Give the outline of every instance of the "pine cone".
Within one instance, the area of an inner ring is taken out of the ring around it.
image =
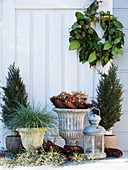
[[[71,101],[67,100],[65,100],[64,103],[67,109],[68,108],[73,109],[77,109],[77,108]]]
[[[65,151],[69,151],[73,153],[73,152],[76,153],[84,153],[84,149],[82,147],[78,146],[72,146],[66,145],[63,147],[67,150]]]
[[[93,106],[93,104],[86,103],[85,109],[90,108],[94,107]]]
[[[58,99],[53,96],[54,97],[50,98],[50,100],[54,105],[56,108],[66,108],[66,105],[65,107],[64,102],[59,99]]]
[[[60,108],[78,109],[83,109],[92,108],[93,106],[92,104],[86,103],[88,96],[87,97],[86,93],[78,92],[72,92],[73,94],[68,93],[64,92],[61,92],[63,93],[59,93],[61,94],[57,96],[54,96],[51,98],[50,99],[52,103],[53,103],[55,107]]]
[[[65,154],[65,149],[57,145],[56,145],[52,142],[51,141],[47,141],[46,146],[44,146],[44,150],[47,152],[50,151],[50,150],[52,146],[53,151],[61,154]]]
[[[122,157],[123,154],[121,150],[114,148],[106,148],[105,151],[107,156],[110,157],[119,157],[117,158]]]

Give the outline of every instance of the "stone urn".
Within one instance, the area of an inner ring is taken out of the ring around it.
[[[21,137],[21,139],[23,146],[26,150],[37,149],[41,148],[43,143],[44,135],[47,129],[48,128],[29,128],[31,129],[25,128],[19,128],[21,129],[17,129],[17,130],[19,133]]]
[[[59,135],[64,139],[66,143],[64,144],[73,146],[77,145],[77,140],[83,136],[83,133],[82,132],[84,128],[83,126],[84,124],[84,118],[87,113],[90,112],[90,109],[68,109],[54,108],[53,111],[54,111],[58,114],[59,122]]]

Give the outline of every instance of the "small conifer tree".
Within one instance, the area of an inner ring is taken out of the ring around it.
[[[17,108],[19,103],[25,105],[23,106],[27,107],[27,100],[28,96],[26,92],[25,86],[20,76],[20,69],[15,67],[15,63],[13,63],[8,69],[8,77],[6,77],[6,86],[4,87],[0,87],[2,88],[4,93],[2,97],[3,103],[1,107],[2,107],[2,116],[4,124],[10,129],[12,129],[14,128],[9,126],[9,122],[11,118],[14,114],[13,109]]]
[[[108,130],[118,121],[120,121],[120,116],[122,115],[121,111],[122,105],[121,103],[123,99],[122,96],[122,89],[123,85],[120,83],[120,79],[118,79],[117,75],[117,71],[118,67],[116,66],[112,63],[112,64],[109,70],[108,69],[108,74],[103,73],[99,71],[97,72],[100,74],[101,78],[99,81],[99,85],[97,87],[97,101],[94,101],[93,99],[93,103],[94,107],[96,107],[100,109],[101,115],[101,120],[100,125],[104,127],[107,131]],[[94,112],[96,112],[95,110]]]

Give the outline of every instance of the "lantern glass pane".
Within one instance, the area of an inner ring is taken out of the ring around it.
[[[85,139],[85,152],[89,153],[94,151],[95,149],[95,136],[87,136],[86,134]]]
[[[102,136],[96,136],[95,139],[95,147],[97,152],[102,152]]]
[[[93,152],[97,153],[102,152],[103,147],[104,143],[102,145],[103,140],[102,142],[102,136],[85,136],[85,152],[89,152],[87,153]]]

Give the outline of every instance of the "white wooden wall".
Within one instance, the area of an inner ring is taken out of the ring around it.
[[[1,86],[2,74],[1,70],[2,68],[2,57],[3,59],[2,54],[3,50],[2,52],[3,43],[2,45],[3,41],[3,34],[2,36],[3,30],[3,12],[2,8],[3,10],[2,5],[3,3],[2,2],[4,1],[0,0],[0,84]],[[0,121],[0,147],[2,147],[3,143],[2,144],[3,139],[2,130],[2,124]],[[1,96],[1,88],[0,90],[0,98]],[[1,97],[0,99],[0,104],[1,102]],[[0,107],[0,111],[1,113],[1,109]],[[0,118],[1,120],[1,116],[0,114]]]
[[[119,68],[118,74],[124,86],[123,90],[124,90],[123,96],[124,98],[123,102],[123,106],[122,110],[123,114],[121,118],[121,121],[115,125],[115,127],[113,130],[114,132],[117,136],[117,146],[122,149],[124,150],[128,150],[128,115],[128,0],[121,0],[123,1],[118,0],[114,0],[114,4],[113,7],[114,7],[113,11],[114,15],[118,16],[120,21],[122,21],[122,22],[124,26],[124,33],[126,34],[125,41],[125,45],[123,51],[124,51],[124,55],[123,56],[119,56],[115,59],[114,63],[118,64]]]
[[[96,70],[96,68],[89,69],[89,63],[82,65],[79,61],[76,51],[68,51],[69,45],[69,29],[75,20],[75,11],[81,11],[84,5],[89,4],[90,1],[93,2],[93,0],[51,0],[0,0],[1,4],[1,8],[4,11],[0,13],[3,17],[0,25],[0,37],[2,44],[0,44],[0,85],[5,85],[5,77],[8,71],[7,67],[15,61],[17,66],[19,66],[21,71],[21,75],[27,87],[27,91],[29,94],[29,101],[32,103],[33,100],[43,105],[50,103],[49,97],[59,94],[63,90],[70,92],[71,91],[86,91],[89,96],[95,96],[95,88],[98,81]],[[102,9],[107,10],[112,10],[112,0],[105,0],[102,5]],[[108,66],[102,69],[107,70]],[[4,146],[4,140],[1,145]],[[100,66],[98,63],[98,69]]]

